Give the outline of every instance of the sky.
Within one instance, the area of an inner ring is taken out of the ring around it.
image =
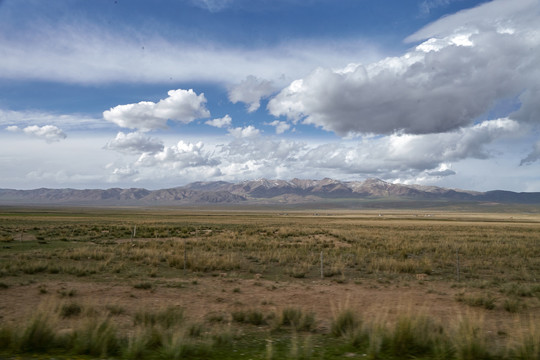
[[[156,189],[180,186],[196,181],[238,181],[260,179],[335,179],[349,182],[377,178],[394,183],[429,185],[480,191],[501,190],[540,192],[540,0],[152,0],[0,0],[0,188],[139,188]]]

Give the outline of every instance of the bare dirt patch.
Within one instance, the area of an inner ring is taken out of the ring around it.
[[[222,314],[227,322],[232,311],[240,309],[257,309],[266,314],[277,313],[288,307],[296,307],[316,315],[318,331],[327,332],[333,317],[340,310],[347,308],[355,309],[366,321],[391,322],[401,315],[428,315],[445,323],[467,316],[482,319],[486,331],[503,332],[506,325],[516,321],[516,316],[500,309],[490,310],[470,307],[455,300],[458,290],[441,283],[412,281],[408,283],[382,284],[370,279],[361,281],[342,283],[326,280],[305,280],[275,281],[267,279],[242,279],[228,273],[226,277],[192,277],[151,283],[151,289],[138,289],[131,285],[111,282],[106,284],[97,282],[42,280],[32,284],[14,285],[0,291],[0,318],[4,323],[19,324],[30,318],[32,313],[48,304],[79,303],[85,308],[106,315],[112,306],[122,311],[112,317],[117,327],[129,329],[132,325],[133,315],[139,311],[163,309],[170,306],[182,308],[187,319],[193,322],[204,322],[213,314]],[[539,320],[537,314],[531,313],[526,316],[535,321]]]

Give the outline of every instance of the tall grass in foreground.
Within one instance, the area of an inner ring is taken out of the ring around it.
[[[495,341],[485,329],[481,320],[468,317],[461,318],[450,324],[443,324],[426,315],[402,315],[391,325],[375,321],[368,323],[362,320],[358,314],[350,309],[345,309],[340,311],[334,319],[331,326],[331,334],[336,337],[342,338],[353,348],[363,351],[370,359],[396,359],[411,358],[434,359],[476,360],[489,359],[540,359],[540,333],[532,324],[529,331],[513,340],[508,339],[504,342]]]
[[[540,332],[535,324],[528,325],[528,331],[503,339],[495,339],[487,332],[481,319],[466,316],[446,325],[425,314],[400,315],[395,321],[365,320],[360,313],[350,308],[344,308],[336,312],[328,333],[314,332],[315,315],[296,308],[284,308],[279,316],[275,316],[279,328],[275,329],[272,324],[260,321],[261,313],[254,309],[242,314],[236,314],[237,320],[225,327],[221,324],[206,323],[203,330],[200,324],[195,325],[186,322],[183,311],[177,308],[170,308],[133,314],[133,329],[127,333],[119,330],[114,322],[114,317],[97,314],[80,316],[76,319],[69,318],[72,329],[61,329],[60,322],[67,321],[62,315],[62,306],[55,305],[39,309],[26,323],[19,326],[0,325],[0,354],[56,354],[69,356],[80,355],[102,358],[149,359],[222,358],[226,353],[229,358],[236,358],[231,350],[250,346],[253,357],[305,359],[318,358],[341,358],[352,350],[371,359],[400,359],[407,358],[464,360],[505,359],[538,360],[540,355]],[[256,314],[256,320],[250,319],[250,314]],[[277,348],[272,344],[284,344]],[[247,338],[236,334],[250,335]],[[277,341],[273,342],[272,337],[278,337]]]

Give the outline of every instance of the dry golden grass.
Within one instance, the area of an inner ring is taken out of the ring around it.
[[[404,211],[366,212],[333,211],[329,213],[302,212],[222,211],[73,209],[69,210],[19,210],[0,211],[0,299],[8,306],[21,306],[14,314],[5,305],[0,314],[11,323],[31,321],[29,309],[37,303],[36,296],[51,297],[62,303],[55,305],[60,314],[80,309],[80,314],[60,318],[60,331],[69,322],[92,341],[98,341],[91,333],[97,326],[107,330],[112,341],[126,341],[113,350],[135,355],[144,352],[153,335],[140,324],[134,333],[129,331],[138,310],[132,304],[137,299],[165,308],[173,303],[178,289],[183,289],[187,335],[172,335],[163,329],[159,346],[175,356],[194,350],[193,344],[228,346],[236,342],[235,331],[256,331],[252,329],[215,329],[216,324],[230,323],[233,309],[238,314],[256,314],[258,321],[271,329],[274,322],[259,317],[273,315],[278,318],[281,310],[289,308],[314,314],[318,320],[320,333],[330,332],[332,318],[330,302],[349,293],[357,297],[352,311],[363,319],[364,328],[354,329],[344,345],[370,350],[374,357],[393,357],[385,348],[400,349],[400,332],[423,333],[434,326],[444,326],[444,336],[456,339],[454,344],[440,343],[442,353],[449,346],[454,349],[453,358],[466,358],[475,351],[481,352],[503,339],[505,344],[496,354],[539,353],[534,344],[538,331],[525,319],[540,319],[540,216],[533,214],[493,214],[446,212],[418,213]],[[263,351],[300,358],[314,352],[311,343],[321,338],[299,338],[296,334],[287,352],[264,340],[260,345]],[[402,304],[419,302],[424,296],[434,302],[420,320],[414,314],[401,321]],[[453,307],[486,316],[488,321],[473,321],[472,325],[452,319]],[[79,322],[96,314],[103,316],[84,326]],[[189,332],[203,334],[204,341],[189,339]],[[502,333],[490,339],[485,329]],[[234,326],[247,327],[256,321],[250,320]],[[363,309],[370,297],[375,299],[374,305]],[[221,320],[199,325],[208,318]],[[32,291],[34,300],[24,303]],[[422,322],[425,316],[436,324]],[[44,329],[46,337],[55,329]],[[426,337],[426,342],[443,341]],[[32,326],[40,327],[39,317]],[[459,281],[456,273],[459,256]],[[302,298],[307,293],[313,300]],[[482,337],[474,328],[481,328]]]

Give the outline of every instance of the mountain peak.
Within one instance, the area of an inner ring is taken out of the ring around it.
[[[364,181],[365,186],[366,185],[380,185],[385,186],[392,185],[392,183],[387,182],[378,178],[369,178]]]
[[[0,189],[0,204],[19,205],[39,204],[100,205],[104,206],[121,205],[189,205],[250,203],[259,204],[295,204],[313,202],[324,202],[330,199],[342,199],[348,207],[356,201],[390,198],[395,201],[400,199],[410,201],[442,201],[515,203],[540,205],[540,193],[517,193],[506,191],[479,192],[448,189],[430,186],[393,184],[377,178],[370,178],[363,181],[350,181],[346,182],[328,178],[320,180],[301,179],[295,178],[289,181],[276,179],[261,179],[234,183],[222,181],[196,182],[179,187],[152,191],[140,188],[121,189],[115,188],[105,190],[93,189],[82,190],[68,189],[48,189],[22,190]],[[333,206],[338,206],[339,202],[332,201]]]

